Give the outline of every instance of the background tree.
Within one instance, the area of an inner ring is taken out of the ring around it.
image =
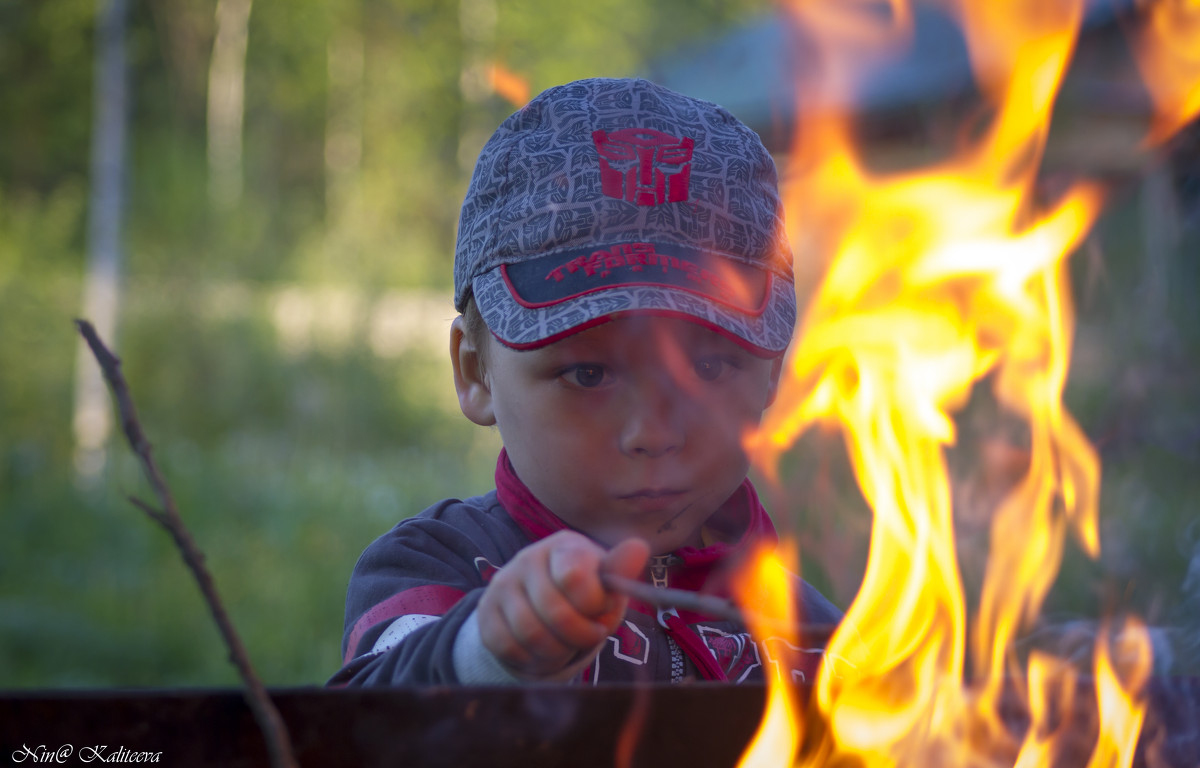
[[[88,224],[88,256],[83,289],[83,316],[90,317],[103,336],[112,340],[116,336],[122,247],[121,232],[125,212],[126,140],[129,107],[127,82],[126,43],[127,5],[125,0],[98,0],[94,77],[95,83],[91,154],[91,175]],[[91,479],[102,470],[105,459],[105,445],[111,429],[107,391],[99,372],[82,344],[76,359],[76,384],[73,424],[75,440],[75,468],[80,477]]]

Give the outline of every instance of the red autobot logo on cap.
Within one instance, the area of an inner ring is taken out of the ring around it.
[[[605,195],[644,206],[686,201],[689,195],[690,166],[695,142],[692,138],[679,138],[653,129],[627,128],[610,133],[600,130],[593,132],[593,139],[600,157],[602,190]]]

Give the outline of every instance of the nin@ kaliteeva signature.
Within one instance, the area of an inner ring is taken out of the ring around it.
[[[66,744],[53,748],[43,745],[31,747],[24,744],[12,753],[13,763],[49,763],[64,764],[73,758],[83,763],[160,763],[162,751],[143,751],[131,750],[123,746],[114,747],[101,744],[80,747],[77,752],[73,745]]]

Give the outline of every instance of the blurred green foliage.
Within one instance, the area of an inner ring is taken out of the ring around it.
[[[475,152],[514,105],[492,93],[463,86],[494,62],[528,79],[532,93],[579,76],[636,74],[651,59],[767,9],[767,0],[561,3],[553,0],[302,0],[252,4],[246,56],[241,199],[233,205],[214,203],[208,190],[207,96],[216,25],[216,0],[129,3],[127,37],[130,95],[126,214],[117,351],[154,450],[261,675],[270,684],[321,684],[339,665],[345,583],[361,549],[401,519],[443,498],[487,491],[499,443],[496,433],[469,424],[457,411],[445,351],[455,223]],[[72,428],[77,340],[72,321],[80,312],[85,267],[97,3],[92,0],[0,4],[0,395],[0,688],[233,684],[237,679],[197,590],[168,537],[126,499],[150,493],[123,441],[112,437],[103,474],[86,482],[75,473]]]

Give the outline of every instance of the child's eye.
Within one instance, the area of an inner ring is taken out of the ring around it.
[[[564,372],[563,376],[570,382],[584,388],[594,388],[603,384],[606,378],[606,370],[604,366],[596,364],[581,364],[573,367]]]
[[[714,356],[709,356],[697,360],[694,364],[694,369],[699,379],[706,381],[714,381],[718,379],[733,367],[729,361],[720,357]]]

